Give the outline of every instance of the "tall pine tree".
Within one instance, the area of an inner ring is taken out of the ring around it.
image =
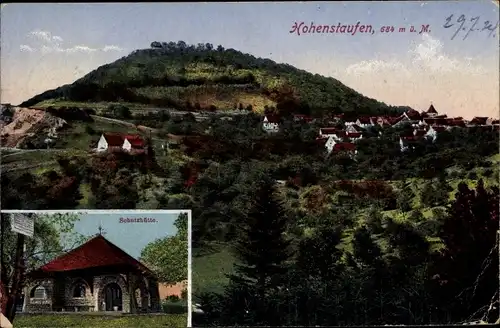
[[[280,325],[280,318],[278,304],[279,295],[283,295],[287,285],[288,262],[290,258],[290,241],[286,239],[285,234],[287,227],[287,218],[282,206],[276,196],[275,181],[270,179],[265,179],[257,191],[252,207],[243,221],[234,247],[238,262],[235,266],[235,274],[229,275],[230,283],[226,293],[229,303],[233,305],[229,315],[235,319],[231,324],[270,325]]]
[[[476,190],[471,190],[464,182],[459,185],[455,200],[451,205],[448,212],[448,216],[443,225],[440,236],[445,246],[444,252],[433,263],[433,275],[435,300],[439,303],[435,305],[447,312],[444,314],[449,322],[457,322],[465,320],[478,320],[485,313],[498,287],[498,248],[497,233],[499,225],[499,191],[496,187],[491,190],[485,190],[482,180],[479,180]]]

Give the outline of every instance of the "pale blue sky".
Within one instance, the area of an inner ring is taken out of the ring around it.
[[[98,228],[101,223],[104,233],[104,237],[116,245],[135,258],[139,258],[142,249],[149,243],[157,239],[175,235],[177,231],[174,223],[179,214],[162,214],[151,212],[152,213],[130,214],[84,214],[80,215],[80,220],[76,222],[74,231],[85,236],[94,236],[99,232]],[[120,223],[120,217],[127,218],[144,218],[146,217],[155,219],[158,222],[150,223]]]
[[[462,116],[481,115],[498,116],[499,44],[497,35],[488,37],[487,32],[472,32],[465,41],[459,36],[450,41],[455,28],[443,29],[446,16],[464,14],[468,17],[481,16],[477,25],[483,27],[486,20],[496,24],[498,20],[498,6],[490,1],[397,2],[359,2],[255,3],[207,3],[75,4],[10,4],[3,7],[1,14],[2,102],[18,103],[47,89],[70,83],[99,66],[113,61],[139,48],[147,48],[152,41],[174,41],[183,40],[189,43],[207,42],[287,63],[312,72],[334,77],[366,95],[391,104],[412,106],[418,109],[426,109],[432,100],[439,111]],[[338,34],[307,34],[298,36],[289,32],[295,22],[335,25],[352,23],[371,24],[378,31],[383,24],[398,27],[430,25],[430,34],[407,33],[342,35]]]

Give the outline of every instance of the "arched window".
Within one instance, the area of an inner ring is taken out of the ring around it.
[[[41,286],[35,286],[30,292],[30,297],[33,298],[38,298],[43,299],[47,298],[47,295],[45,287]]]
[[[77,298],[81,298],[85,297],[86,291],[85,285],[83,283],[80,283],[76,284],[73,290],[73,297]]]

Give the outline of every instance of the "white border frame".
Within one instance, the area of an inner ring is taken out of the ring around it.
[[[145,213],[158,214],[173,214],[188,213],[188,264],[187,269],[188,273],[187,290],[187,326],[188,328],[192,327],[192,210],[188,209],[168,210],[89,210],[83,209],[81,210],[0,210],[0,213],[12,214],[19,213],[49,214],[67,213],[78,214],[116,214],[120,213],[127,214],[141,214]]]

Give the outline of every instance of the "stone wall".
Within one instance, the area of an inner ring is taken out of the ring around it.
[[[54,295],[53,291],[54,285],[53,279],[47,279],[43,280],[38,280],[28,283],[25,289],[25,296],[24,301],[23,310],[29,312],[34,312],[51,311]],[[45,297],[37,297],[41,295],[34,295],[36,287],[43,287],[45,290]]]
[[[79,277],[64,276],[59,278],[33,281],[25,289],[24,311],[29,312],[56,311],[74,312],[75,311],[105,311],[103,304],[105,301],[105,289],[107,285],[114,283],[120,288],[122,297],[122,308],[121,312],[130,312],[131,308],[131,303],[134,297],[137,302],[139,312],[160,312],[161,310],[158,282],[154,279],[144,277],[140,275],[130,274],[109,274],[85,278]],[[33,290],[39,286],[45,287],[45,298],[37,297],[33,297]],[[84,293],[82,297],[77,297],[74,292],[76,287],[80,285],[84,287]]]

